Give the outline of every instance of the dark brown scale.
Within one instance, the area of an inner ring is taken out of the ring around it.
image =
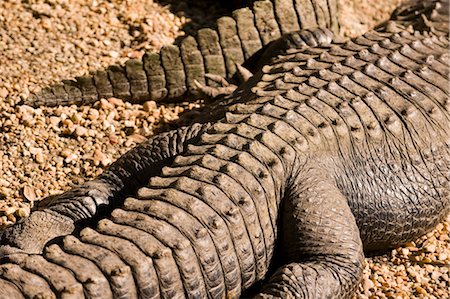
[[[127,100],[131,98],[130,84],[126,75],[125,71],[123,67],[117,65],[113,65],[108,68],[107,71],[109,79],[113,88],[113,92],[114,96],[118,98],[127,99]]]

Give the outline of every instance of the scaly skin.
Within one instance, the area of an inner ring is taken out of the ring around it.
[[[215,110],[218,119],[210,124],[184,128],[179,131],[153,137],[162,142],[158,147],[153,140],[126,155],[110,168],[111,186],[125,186],[138,180],[127,192],[133,190],[149,175],[149,183],[123,202],[123,187],[109,190],[120,193],[115,198],[91,187],[86,188],[105,196],[107,206],[121,205],[106,216],[98,213],[97,193],[89,193],[91,199],[69,201],[65,196],[47,200],[39,212],[60,215],[59,219],[50,218],[50,225],[58,222],[79,225],[78,220],[98,216],[95,228],[82,226],[80,231],[61,238],[52,239],[56,234],[37,221],[13,228],[2,239],[3,262],[0,266],[0,290],[10,298],[28,297],[38,294],[43,297],[141,298],[237,298],[257,282],[264,282],[255,296],[259,298],[350,298],[362,274],[364,251],[385,249],[420,236],[432,228],[450,212],[450,157],[449,38],[443,22],[448,23],[448,1],[429,1],[427,5],[442,4],[444,9],[437,10],[447,15],[427,15],[433,30],[408,32],[402,26],[410,24],[419,29],[425,23],[404,20],[396,27],[391,24],[345,43],[322,43],[318,46],[283,50]],[[294,40],[304,34],[300,32],[284,38]],[[144,152],[151,156],[150,161],[138,162],[138,158],[146,159]],[[162,155],[152,152],[163,147]]]
[[[194,81],[216,87],[215,82],[206,78],[205,73],[215,74],[229,79],[235,76],[237,64],[242,64],[264,46],[284,34],[299,30],[320,26],[330,28],[333,32],[338,33],[339,27],[337,16],[337,0],[267,0],[263,1],[253,1],[251,8],[243,8],[235,10],[230,17],[223,17],[218,20],[215,30],[206,28],[199,30],[195,37],[191,36],[183,39],[179,45],[164,46],[159,53],[146,53],[142,60],[131,59],[122,66],[114,65],[105,70],[96,71],[88,76],[80,77],[73,81],[66,80],[29,96],[23,103],[35,107],[43,105],[50,106],[92,103],[102,98],[114,97],[137,103],[150,99],[157,101],[184,98],[189,94],[198,94]]]

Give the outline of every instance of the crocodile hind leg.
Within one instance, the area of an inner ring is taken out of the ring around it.
[[[161,168],[171,163],[174,156],[183,152],[190,143],[202,132],[208,128],[210,124],[196,124],[156,135],[128,152],[115,162],[98,177],[59,195],[49,197],[38,203],[36,209],[30,216],[19,223],[7,229],[2,233],[0,241],[0,256],[14,252],[21,251],[28,253],[41,253],[43,247],[50,240],[57,237],[67,235],[73,232],[77,223],[81,221],[91,220],[106,210],[110,210],[120,205],[126,196],[134,194],[139,187],[146,184],[149,178],[159,173]]]
[[[281,247],[282,265],[270,279],[267,285],[263,286],[262,292],[256,298],[271,298],[275,297],[286,298],[349,298],[360,280],[364,263],[362,243],[359,236],[359,231],[346,199],[331,181],[322,180],[317,174],[313,174],[301,183],[288,193],[284,207],[281,211],[282,235]]]

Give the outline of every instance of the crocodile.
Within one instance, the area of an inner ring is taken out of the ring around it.
[[[252,8],[246,7],[234,10],[231,15],[222,17],[217,20],[216,29],[208,28],[200,29],[195,36],[189,36],[181,40],[178,45],[166,45],[159,52],[147,53],[140,59],[130,59],[122,65],[113,65],[103,70],[94,71],[91,75],[78,77],[74,80],[66,80],[32,94],[24,100],[23,104],[36,107],[78,104],[79,105],[92,103],[102,98],[115,97],[135,103],[140,103],[150,98],[155,101],[173,101],[181,98],[185,99],[187,95],[198,95],[196,82],[217,87],[217,83],[205,74],[212,74],[229,79],[236,76],[237,66],[243,64],[264,46],[285,34],[302,29],[321,27],[327,27],[337,34],[339,30],[337,7],[337,0],[286,0],[242,1],[232,1],[236,5],[246,2],[253,2]]]
[[[157,135],[123,155],[97,178],[62,194],[44,199],[27,219],[5,231],[1,237],[0,292],[4,298],[42,297],[47,298],[159,298],[233,298],[250,295],[260,298],[350,298],[362,275],[364,253],[390,248],[424,234],[450,213],[450,130],[448,1],[413,1],[401,7],[392,15],[392,20],[361,36],[345,42],[330,37],[330,30],[322,29],[294,32],[272,42],[261,56],[273,54],[272,59],[211,110],[211,121],[195,124]]]

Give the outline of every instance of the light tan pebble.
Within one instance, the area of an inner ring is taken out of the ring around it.
[[[147,140],[147,138],[139,134],[132,134],[134,135],[130,135],[124,144],[126,147],[130,147],[133,143],[138,144]]]
[[[20,218],[24,218],[29,216],[30,212],[30,209],[26,207],[20,207],[22,208],[18,208],[15,212],[15,215]]]
[[[111,127],[111,125],[110,121],[106,120],[105,120],[102,122],[102,126],[104,130],[105,130]]]
[[[88,134],[88,130],[86,128],[79,126],[75,129],[75,136],[82,137],[86,136]]]
[[[115,106],[124,106],[124,101],[120,99],[116,98],[112,97],[114,98],[110,98],[109,97],[108,102],[111,104]]]
[[[119,52],[115,51],[110,51],[109,50],[108,55],[113,58],[118,58],[120,56]]]
[[[184,108],[180,106],[176,106],[175,109],[175,114],[179,114],[183,112],[184,112]]]
[[[101,134],[99,133],[97,133],[97,131],[93,129],[89,129],[88,132],[88,136],[93,137],[99,136],[97,137],[100,138],[101,138]]]
[[[22,122],[24,126],[29,127],[34,127],[35,123],[36,123],[34,119],[31,115],[27,114],[22,117]]]
[[[82,118],[82,116],[78,113],[74,113],[71,117],[72,122],[75,124],[79,124],[81,122]]]
[[[433,271],[431,275],[431,278],[434,280],[438,280],[439,278],[440,276],[441,278],[441,273],[438,271]]]
[[[10,221],[11,223],[15,223],[16,221],[16,217],[14,215],[15,211],[14,207],[13,209],[14,211],[10,214],[6,215],[6,216],[9,222]]]
[[[8,180],[1,178],[0,179],[0,186],[7,187],[11,186],[10,185],[10,182]]]
[[[147,126],[141,126],[139,130],[139,134],[146,137],[147,139],[148,137],[149,136],[153,134],[153,130],[152,130]]]
[[[414,242],[408,242],[404,244],[404,247],[408,249],[410,252],[414,252],[419,250]]]
[[[155,109],[152,114],[152,115],[155,119],[159,118],[161,114],[161,110],[159,109]]]
[[[136,124],[135,125],[135,121],[131,120],[128,120],[124,122],[125,127],[130,128],[134,128]]]
[[[114,121],[117,115],[118,114],[114,111],[111,111],[107,116],[107,120],[110,122]]]
[[[191,110],[198,108],[200,108],[200,104],[196,103],[189,103],[188,105],[188,109]]]
[[[101,162],[106,159],[106,157],[102,151],[98,149],[97,148],[94,152],[93,159],[94,165],[96,166],[100,165]]]
[[[105,157],[105,158],[101,160],[101,164],[104,168],[105,167],[111,164],[112,162],[112,160],[107,157]]]
[[[9,93],[7,89],[5,88],[0,88],[0,98],[5,99],[8,95]]]
[[[61,130],[62,134],[67,135],[72,135],[75,129],[75,126],[72,126],[64,128]]]
[[[443,234],[438,237],[439,241],[449,241],[450,239],[449,235],[447,234]]]
[[[57,126],[58,126],[61,121],[61,118],[56,116],[51,116],[49,119],[50,126],[51,125],[56,127]]]
[[[401,252],[403,256],[407,257],[410,253],[410,250],[407,248],[401,248]]]
[[[395,280],[397,284],[402,284],[404,280],[404,278],[402,277],[396,277],[396,279]]]
[[[129,58],[134,58],[141,59],[145,52],[143,51],[130,51],[125,55]]]
[[[370,289],[374,288],[375,286],[374,282],[369,278],[367,277],[365,277],[363,281],[363,289],[366,295],[368,293]]]
[[[34,190],[34,189],[29,186],[25,185],[27,186],[24,186],[23,190],[22,190],[24,198],[28,200],[29,201],[35,201],[37,199],[36,194]]]
[[[88,116],[88,118],[92,121],[94,121],[98,119],[99,117],[99,111],[96,109],[89,109]]]
[[[2,208],[1,211],[3,211],[4,215],[8,216],[14,213],[17,210],[13,207],[4,207],[6,208]]]
[[[72,161],[76,161],[78,159],[78,155],[74,153],[71,154],[64,159],[64,162],[68,164],[74,162]]]
[[[59,117],[60,117],[61,120],[64,120],[69,117],[67,115],[64,111],[66,111],[61,108],[62,109],[57,108],[59,109],[54,110],[54,114]]]
[[[110,110],[114,109],[114,105],[113,105],[105,99],[101,99],[100,102],[100,108],[106,110]]]
[[[434,244],[427,244],[425,247],[425,251],[430,253],[434,253],[436,250],[436,245]]]
[[[69,157],[72,153],[70,150],[66,149],[65,149],[61,151],[60,156],[64,158],[65,158]]]
[[[444,261],[447,260],[448,256],[446,253],[440,253],[438,256],[438,260],[440,261]]]
[[[141,118],[145,118],[148,114],[141,110],[133,110],[131,111],[130,112],[130,117]]]
[[[73,127],[74,125],[74,124],[71,119],[67,118],[65,119],[63,119],[62,122],[63,125],[69,127]]]
[[[155,110],[156,108],[157,110],[157,106],[155,101],[148,101],[143,104],[143,110],[147,112],[151,112]]]

